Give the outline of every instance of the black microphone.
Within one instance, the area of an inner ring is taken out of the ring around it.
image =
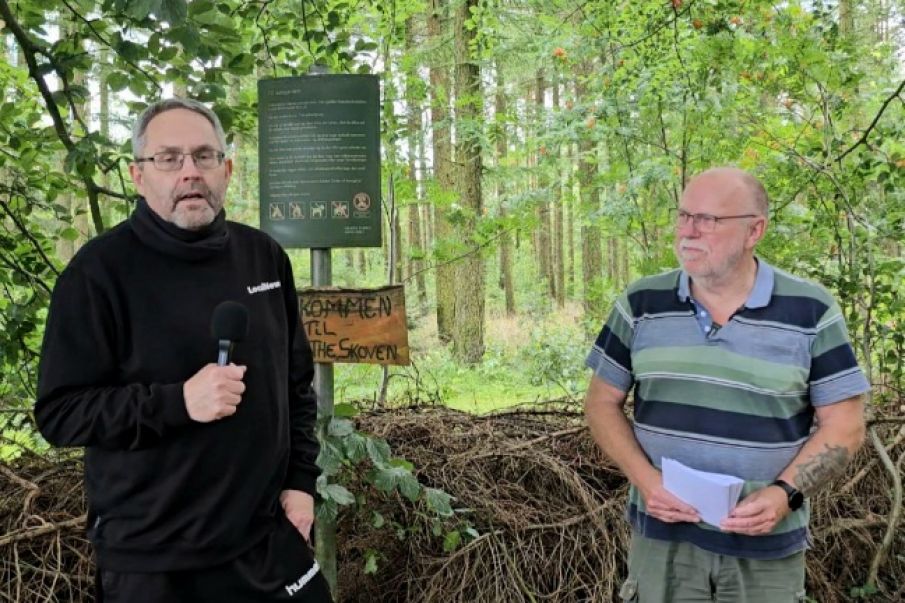
[[[234,344],[243,340],[248,335],[248,320],[249,314],[247,308],[240,303],[232,301],[224,301],[215,308],[212,318],[211,329],[214,338],[218,340],[218,352],[217,365],[222,366],[228,365]]]

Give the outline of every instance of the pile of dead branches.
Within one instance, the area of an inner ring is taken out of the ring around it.
[[[54,602],[91,601],[94,568],[85,534],[85,507],[82,464],[78,459],[50,459],[35,455],[22,457],[13,468],[0,463],[0,601],[22,603],[43,601]]]
[[[340,525],[341,569],[340,587],[345,601],[428,602],[614,601],[625,572],[624,552],[629,535],[623,514],[627,482],[598,452],[577,413],[524,410],[480,417],[436,407],[377,412],[361,418],[360,429],[386,438],[395,452],[413,463],[422,482],[455,495],[457,507],[467,509],[479,536],[447,554],[422,518],[399,500],[383,500],[370,509],[401,526],[424,526],[378,539],[366,513],[345,517]],[[812,548],[808,555],[808,594],[815,601],[830,603],[852,600],[854,589],[873,583],[878,591],[869,601],[905,601],[905,529],[890,528],[890,519],[901,526],[901,498],[894,504],[893,475],[901,476],[905,451],[905,429],[898,424],[876,424],[870,430],[886,456],[884,461],[869,440],[841,481],[812,500]],[[363,574],[365,551],[379,551],[381,558],[376,574]]]
[[[578,414],[560,409],[518,411],[478,417],[436,406],[375,412],[360,418],[360,429],[388,439],[395,455],[411,460],[422,484],[447,490],[478,533],[449,552],[443,550],[444,529],[426,510],[402,498],[388,498],[362,483],[346,484],[369,501],[364,510],[342,513],[338,530],[341,601],[354,602],[486,602],[491,603],[613,601],[625,571],[624,552],[628,534],[623,515],[626,480],[597,452]],[[814,545],[808,556],[808,588],[811,598],[822,603],[852,600],[852,590],[872,582],[880,592],[868,600],[888,602],[905,600],[905,529],[890,527],[891,522],[901,524],[901,478],[905,446],[905,431],[900,424],[875,424],[872,437],[842,480],[812,501]],[[0,465],[0,602],[90,601],[93,570],[89,546],[84,537],[85,508],[80,460],[28,456],[11,466]],[[366,560],[376,552],[378,564],[365,573]]]

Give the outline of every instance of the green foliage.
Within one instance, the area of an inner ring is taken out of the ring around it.
[[[850,596],[854,599],[869,599],[880,592],[875,585],[871,584],[865,584],[867,585],[852,587],[850,590]]]
[[[529,343],[519,351],[519,359],[524,365],[529,381],[532,385],[555,384],[569,397],[586,387],[588,377],[584,362],[587,351],[584,334],[577,325],[540,323],[537,328],[531,331]]]
[[[463,542],[477,535],[468,522],[464,512],[453,509],[453,497],[444,491],[421,484],[415,474],[413,465],[404,459],[393,456],[388,443],[383,439],[357,431],[351,418],[333,418],[327,427],[318,461],[323,473],[317,480],[317,489],[322,501],[317,510],[317,520],[328,522],[335,521],[341,507],[349,507],[354,513],[367,514],[374,529],[394,531],[399,539],[409,538],[417,531],[428,530],[435,538],[442,538],[443,550],[452,551]],[[410,509],[416,519],[405,525],[395,522],[387,522],[385,517],[373,509],[378,501],[390,498]],[[366,574],[377,572],[380,555],[375,551],[367,551],[363,570]],[[345,417],[353,416],[353,405],[342,405],[341,414]]]

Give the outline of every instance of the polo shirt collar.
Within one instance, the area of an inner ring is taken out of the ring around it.
[[[766,307],[770,301],[774,287],[775,276],[773,267],[763,260],[755,256],[758,265],[754,285],[744,305],[745,307],[750,309]],[[677,293],[678,300],[684,302],[691,300],[690,285],[691,280],[687,272],[683,268],[680,272]]]

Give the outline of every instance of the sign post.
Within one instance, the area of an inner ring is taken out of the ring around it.
[[[374,75],[341,75],[319,74],[258,81],[260,227],[286,248],[311,248],[312,286],[325,287],[332,284],[331,247],[381,247],[380,201],[380,106],[378,77]],[[332,362],[316,361],[314,385],[318,401],[318,437],[324,439],[333,416],[334,376]],[[318,564],[337,599],[336,523],[315,522],[315,534]]]
[[[323,442],[334,414],[334,373],[332,364],[317,362],[315,366],[314,386],[318,405],[318,439]],[[336,532],[335,522],[315,522],[314,526],[316,553],[321,570],[327,580],[332,593],[337,597]],[[312,285],[317,286],[329,286],[332,281],[331,249],[311,249]]]

